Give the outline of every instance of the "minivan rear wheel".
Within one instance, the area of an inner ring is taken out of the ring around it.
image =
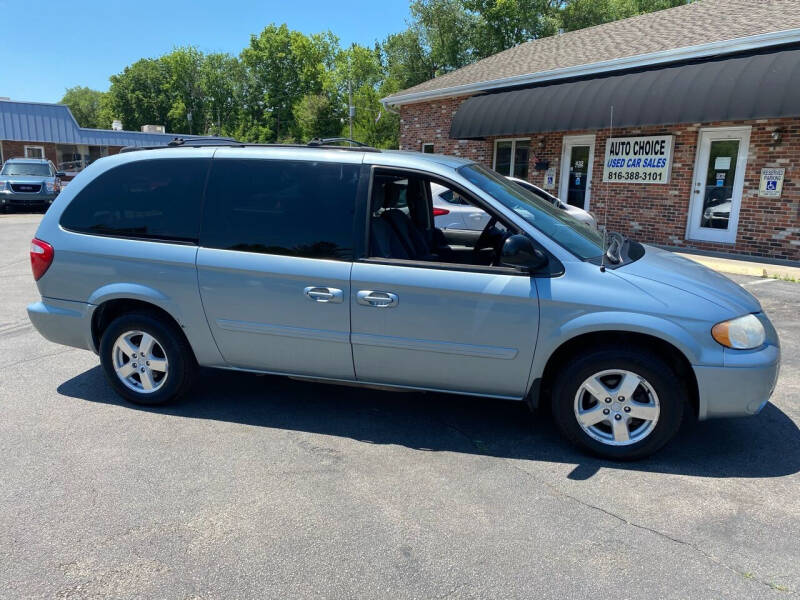
[[[598,456],[616,460],[633,460],[643,458],[655,452],[668,442],[679,429],[687,396],[685,386],[665,361],[642,350],[641,352],[611,348],[600,348],[578,356],[558,372],[552,390],[552,410],[555,421],[563,435],[572,442]]]
[[[182,334],[175,326],[152,314],[136,312],[122,315],[113,320],[102,334],[100,342],[100,358],[106,377],[117,393],[132,402],[145,405],[159,405],[175,400],[187,392],[194,378],[195,362],[190,347]]]

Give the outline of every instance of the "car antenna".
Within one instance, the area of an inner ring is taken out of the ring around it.
[[[604,201],[603,235],[602,246],[602,251],[600,269],[601,272],[605,272],[606,243],[607,229],[608,199],[607,195]],[[609,137],[605,144],[609,145],[613,131],[613,105],[610,106],[610,116]]]

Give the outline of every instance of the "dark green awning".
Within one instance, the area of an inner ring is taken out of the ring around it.
[[[792,47],[744,56],[722,57],[705,61],[521,89],[472,97],[461,104],[451,124],[450,137],[456,139],[474,139],[490,136],[525,134],[553,131],[595,130],[609,127],[611,107],[614,115],[614,127],[623,127],[800,116],[800,48]]]

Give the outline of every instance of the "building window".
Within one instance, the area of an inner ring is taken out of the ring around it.
[[[26,145],[24,148],[25,158],[45,158],[44,147],[40,146],[30,146]]]
[[[513,176],[522,179],[527,179],[530,154],[530,139],[502,139],[495,141],[494,164],[494,170],[503,175],[508,176]]]
[[[432,143],[423,143],[422,146],[422,152],[425,153],[434,153],[434,144]]]

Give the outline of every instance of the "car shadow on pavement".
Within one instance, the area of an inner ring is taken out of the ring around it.
[[[97,366],[59,385],[58,392],[64,396],[178,418],[206,419],[349,438],[367,443],[399,445],[423,451],[447,451],[525,460],[577,464],[568,477],[575,480],[589,479],[600,467],[707,477],[764,478],[786,476],[800,471],[800,431],[794,421],[771,403],[758,416],[685,424],[674,440],[651,459],[630,463],[610,462],[585,455],[560,438],[548,414],[532,416],[523,403],[436,393],[405,392],[398,393],[293,380],[277,376],[264,376],[216,370],[203,370],[190,396],[175,404],[152,408],[129,404],[114,392]]]

